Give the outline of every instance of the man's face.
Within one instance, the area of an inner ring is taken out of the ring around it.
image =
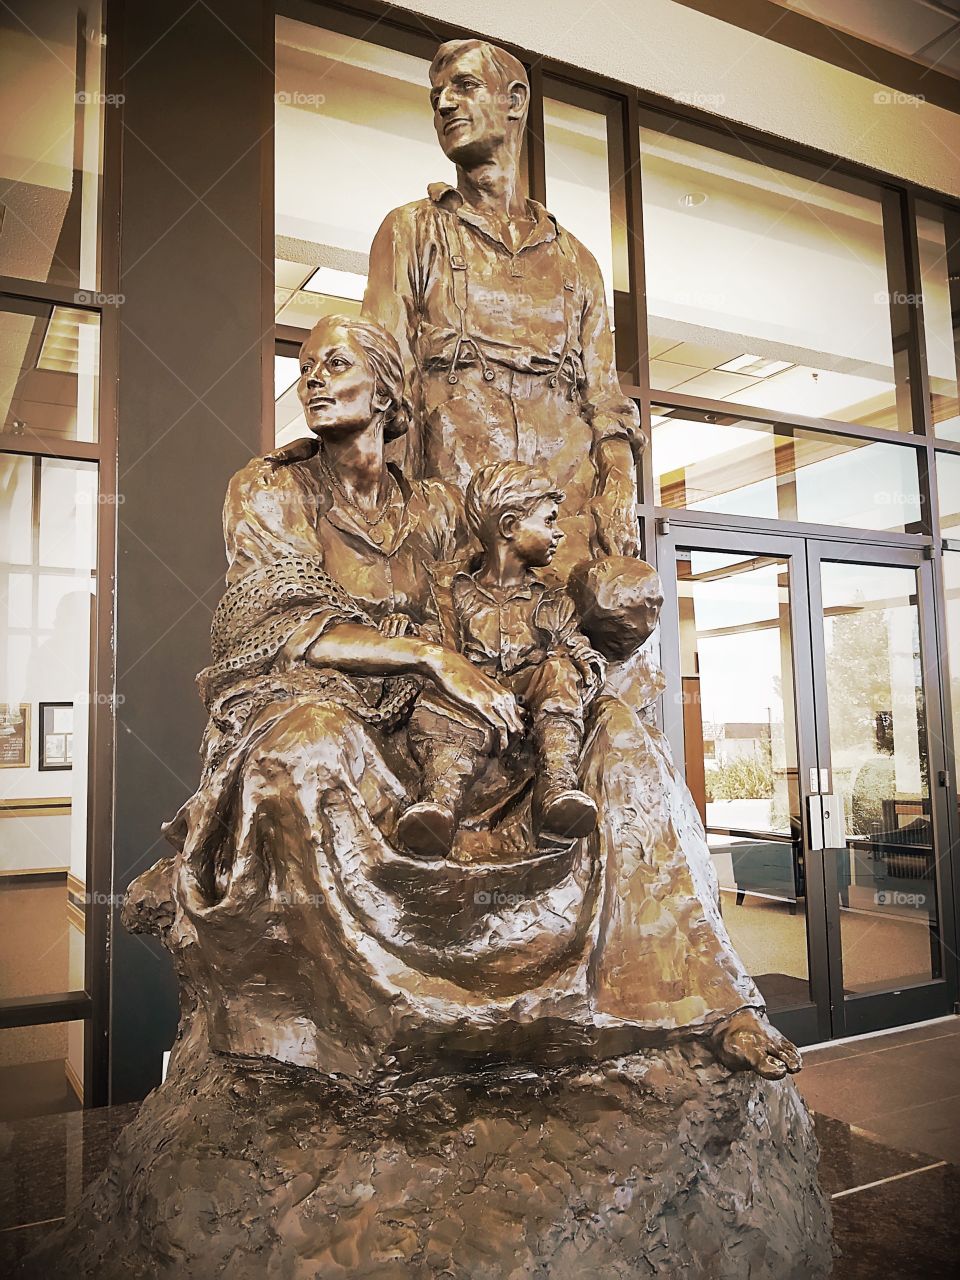
[[[446,64],[432,81],[431,102],[434,109],[434,124],[441,147],[448,159],[457,164],[469,166],[486,160],[504,140],[509,126],[510,98],[494,69],[487,65],[479,49],[471,49]]]
[[[552,498],[544,498],[528,513],[512,518],[507,526],[514,550],[521,563],[533,568],[548,566],[553,559],[563,535],[558,526],[558,505]]]

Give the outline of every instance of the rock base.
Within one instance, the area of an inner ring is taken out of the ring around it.
[[[492,1067],[420,1081],[388,1077],[364,1090],[305,1070],[199,1052],[182,1056],[178,1073],[153,1093],[121,1136],[109,1166],[62,1228],[30,1262],[27,1275],[113,1280],[165,1279],[303,1280],[307,1278],[489,1280],[537,1276],[560,1280],[655,1276],[745,1280],[804,1280],[829,1275],[832,1261],[829,1207],[816,1182],[818,1152],[812,1125],[794,1084],[727,1072],[698,1047],[685,1045],[572,1068]]]

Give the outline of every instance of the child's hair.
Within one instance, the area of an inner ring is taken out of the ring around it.
[[[539,468],[518,462],[501,462],[482,467],[473,475],[465,493],[465,514],[469,528],[485,548],[489,547],[496,536],[502,517],[507,514],[527,515],[544,499],[549,498],[560,504],[565,495]]]

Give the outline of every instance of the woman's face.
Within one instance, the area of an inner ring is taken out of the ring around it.
[[[305,341],[300,354],[300,377],[297,388],[308,426],[316,435],[363,430],[385,405],[378,403],[376,379],[364,352],[351,332],[338,322],[318,329]]]

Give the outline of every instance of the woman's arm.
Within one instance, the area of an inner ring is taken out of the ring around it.
[[[512,693],[492,680],[460,654],[421,637],[405,635],[387,636],[372,628],[352,623],[340,623],[331,627],[309,645],[303,656],[314,665],[333,668],[353,675],[387,675],[416,674],[430,679],[457,703],[475,712],[489,724],[497,735],[502,749],[506,748],[510,733],[523,733],[524,726],[517,703]]]

